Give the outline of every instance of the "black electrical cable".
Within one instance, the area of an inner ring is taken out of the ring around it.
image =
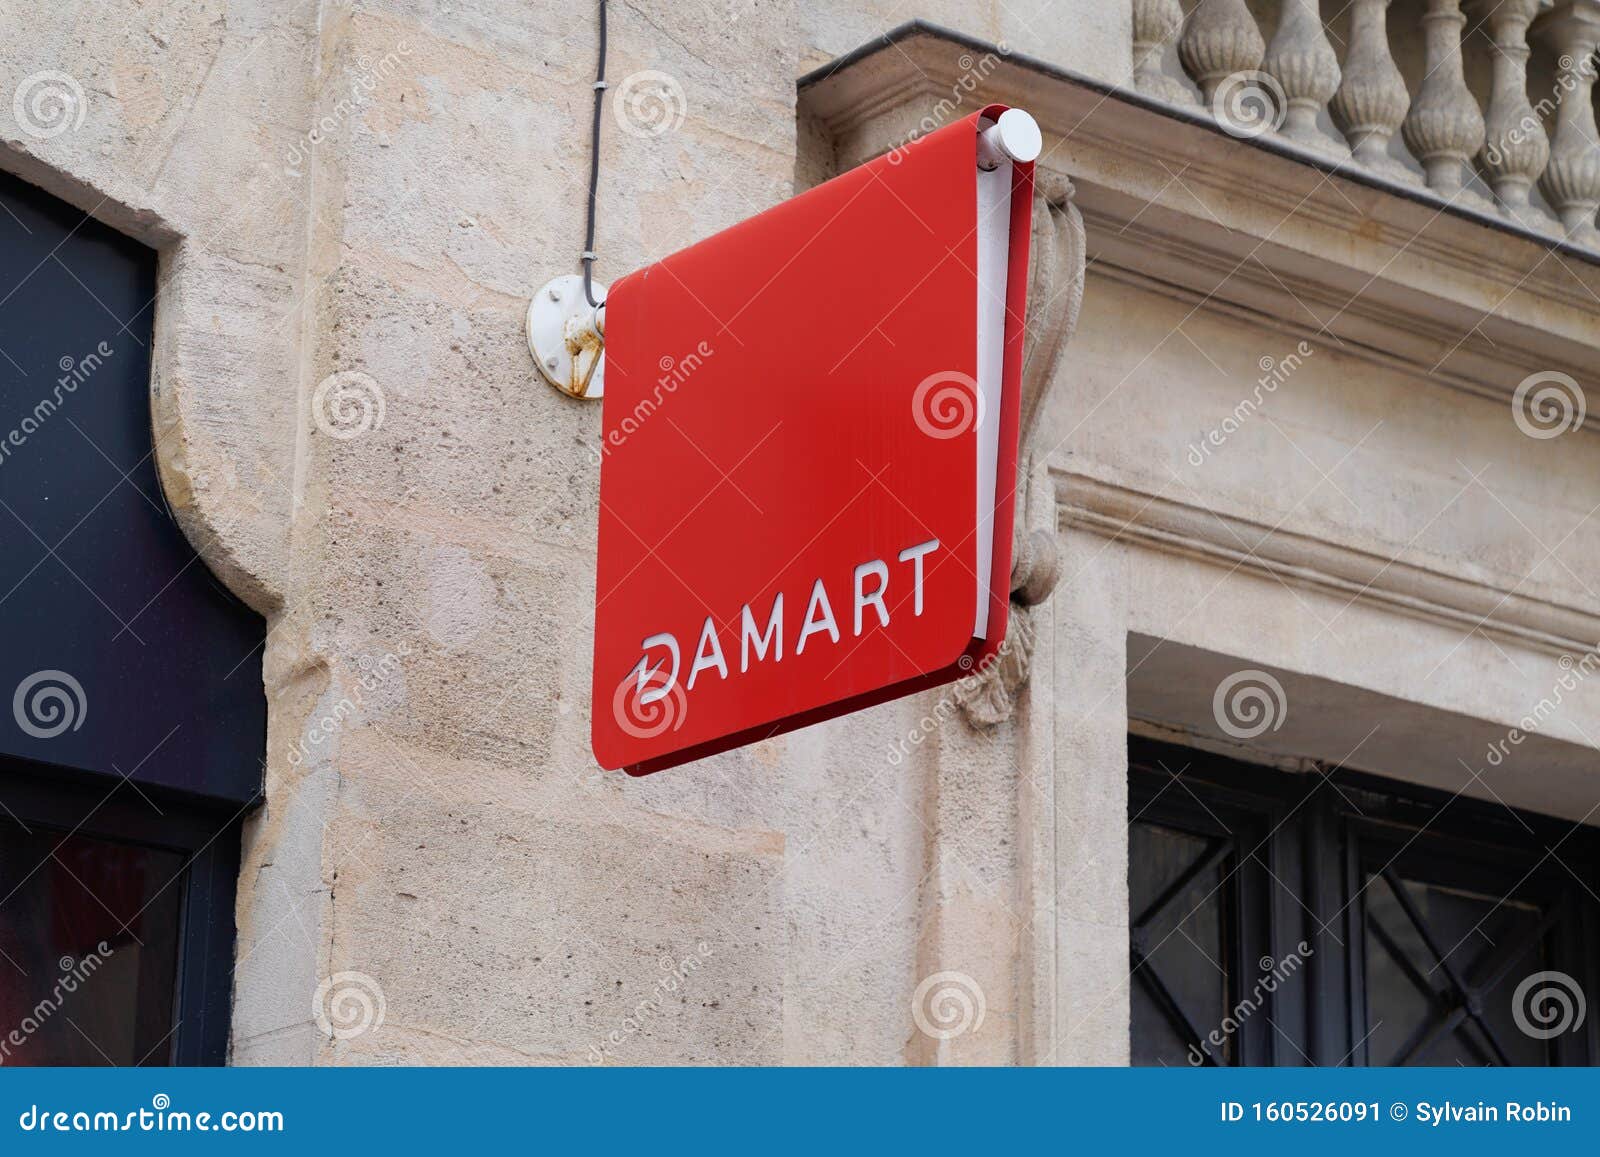
[[[598,0],[599,32],[597,74],[593,87],[594,93],[593,119],[585,244],[581,259],[583,267],[583,287],[586,300],[591,307],[599,306],[592,289],[592,267],[596,257],[594,253],[603,101],[607,85],[605,79],[607,48],[607,0]]]

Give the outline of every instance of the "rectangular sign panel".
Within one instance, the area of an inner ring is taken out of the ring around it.
[[[979,133],[1005,110],[996,107],[938,131],[618,282],[608,295],[592,730],[599,763],[643,774],[957,678],[999,648],[1006,624],[1032,165],[979,166]]]

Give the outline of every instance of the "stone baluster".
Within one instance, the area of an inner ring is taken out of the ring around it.
[[[1413,179],[1411,171],[1388,154],[1389,141],[1405,119],[1411,98],[1393,58],[1387,33],[1386,12],[1392,0],[1353,0],[1351,8],[1350,39],[1341,82],[1331,104],[1332,117],[1351,145],[1356,162],[1391,177]]]
[[[1428,186],[1443,197],[1463,200],[1464,173],[1469,161],[1484,144],[1485,130],[1484,119],[1464,79],[1461,34],[1465,21],[1458,0],[1427,0],[1427,10],[1423,17],[1425,38],[1425,78],[1402,127],[1405,142],[1424,167]]]
[[[1318,117],[1340,86],[1341,73],[1336,55],[1324,29],[1318,0],[1284,0],[1278,26],[1262,64],[1263,70],[1277,82],[1285,99],[1284,121],[1280,130],[1285,137],[1299,144],[1324,151],[1343,152],[1342,146],[1328,137],[1318,126]]]
[[[1558,71],[1554,99],[1557,104],[1550,160],[1539,183],[1570,237],[1591,244],[1596,244],[1595,215],[1600,202],[1600,151],[1592,95],[1595,78],[1595,52],[1600,40],[1600,0],[1562,0],[1540,24],[1539,33],[1557,54]]]
[[[1181,81],[1164,73],[1162,66],[1166,48],[1183,24],[1184,15],[1180,0],[1133,0],[1132,16],[1133,26],[1134,81],[1137,90],[1152,97],[1172,103],[1193,104],[1193,96]]]
[[[1486,139],[1481,158],[1481,165],[1504,214],[1531,227],[1543,227],[1548,220],[1530,205],[1529,194],[1534,181],[1543,173],[1550,156],[1548,137],[1527,96],[1528,28],[1541,7],[1541,0],[1479,0],[1494,48],[1493,81],[1486,117]]]
[[[1189,74],[1201,88],[1207,105],[1214,105],[1218,90],[1230,77],[1240,73],[1254,73],[1259,69],[1265,50],[1265,44],[1254,19],[1243,0],[1199,0],[1198,5],[1190,14],[1179,43],[1180,59]]]

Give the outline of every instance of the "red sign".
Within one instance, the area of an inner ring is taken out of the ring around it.
[[[997,105],[915,142],[619,281],[608,296],[592,722],[593,749],[602,766],[644,774],[956,679],[998,649],[1006,629],[1032,163],[980,164],[980,132],[1005,110]]]

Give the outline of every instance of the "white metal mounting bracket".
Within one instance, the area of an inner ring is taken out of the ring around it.
[[[604,390],[604,329],[606,286],[593,282],[591,288],[600,305],[591,307],[585,297],[582,275],[566,274],[547,282],[533,297],[528,307],[526,324],[529,349],[541,376],[556,389],[574,398],[591,399],[602,397]]]

